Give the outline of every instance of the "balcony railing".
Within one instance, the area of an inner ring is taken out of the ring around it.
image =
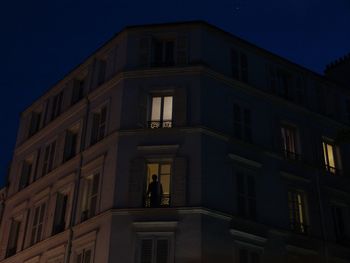
[[[283,155],[285,159],[292,160],[301,161],[301,155],[295,152],[289,151],[285,149],[283,149]]]
[[[326,165],[324,165],[325,170],[329,173],[333,175],[342,175],[342,170],[332,166]]]
[[[307,225],[304,223],[295,222],[291,222],[291,226],[290,224],[292,230],[297,233],[306,235],[307,233],[308,235],[309,228],[308,230],[308,225]]]
[[[148,127],[152,129],[163,128],[172,128],[173,125],[172,120],[160,120],[156,121],[152,120],[154,121],[149,121],[148,123]]]
[[[152,204],[151,201],[150,196],[146,196],[145,198],[144,205],[146,208],[165,207],[169,207],[170,205],[170,195],[168,194],[163,194],[161,198],[160,199],[160,204],[154,203],[156,204]]]

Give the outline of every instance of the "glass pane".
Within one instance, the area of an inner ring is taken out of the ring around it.
[[[153,97],[152,100],[152,105],[151,120],[154,121],[160,121],[161,113],[161,97]]]
[[[172,120],[172,115],[173,101],[173,97],[171,96],[166,96],[165,98],[164,96],[164,101],[163,116],[163,120]]]
[[[163,194],[167,194],[166,195],[170,194],[170,174],[165,174],[167,175],[161,175],[160,181],[162,186],[163,192]]]
[[[331,167],[335,167],[335,162],[334,157],[333,146],[329,144],[327,144],[328,161],[329,163],[327,164]]]
[[[159,164],[155,163],[151,163],[147,165],[148,172],[147,177],[147,182],[148,184],[152,182],[152,176],[153,174],[157,175],[158,178],[158,176]]]
[[[324,160],[325,164],[328,165],[329,163],[328,164],[327,151],[326,144],[327,143],[323,142],[323,146]]]
[[[163,164],[161,165],[161,169],[160,173],[163,174],[170,174],[170,166],[171,168],[170,164]]]

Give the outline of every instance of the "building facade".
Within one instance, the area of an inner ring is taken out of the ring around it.
[[[22,113],[6,192],[1,201],[4,210],[0,232],[0,263],[113,263],[235,262],[242,263],[275,262],[350,262],[350,164],[346,161],[350,148],[345,140],[338,140],[350,127],[350,59],[346,58],[328,68],[325,75],[319,75],[262,49],[204,22],[178,23],[127,27],[56,84]]]

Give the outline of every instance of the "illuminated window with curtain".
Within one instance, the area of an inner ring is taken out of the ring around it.
[[[148,162],[147,165],[147,185],[146,194],[145,207],[166,207],[170,205],[170,196],[171,174],[171,162]]]
[[[299,157],[297,151],[297,131],[294,127],[286,125],[282,125],[281,127],[282,147],[282,148],[285,158],[295,160]]]
[[[325,141],[322,142],[323,150],[324,164],[327,171],[332,174],[337,174],[339,168],[337,164],[336,152],[336,148],[334,144],[328,141],[329,142]]]
[[[154,128],[171,128],[173,125],[172,118],[173,120],[173,96],[167,96],[169,95],[165,96],[152,96],[151,101],[151,109],[149,127],[153,129]]]
[[[293,231],[302,234],[307,234],[308,230],[308,228],[306,216],[306,210],[305,197],[303,193],[298,191],[293,190],[289,190],[288,193],[289,216],[290,220],[290,226]]]

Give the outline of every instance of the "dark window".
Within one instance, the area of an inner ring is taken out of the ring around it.
[[[155,237],[151,238],[146,238],[141,240],[141,250],[139,263],[169,263],[169,257],[170,259],[169,251],[170,247],[169,246],[169,240],[165,238]]]
[[[31,117],[30,125],[29,130],[29,137],[33,135],[37,132],[38,132],[40,128],[41,122],[42,113],[40,112],[32,112]]]
[[[255,180],[254,176],[237,173],[237,202],[238,214],[243,217],[254,220],[255,218],[256,220],[256,201],[255,184]]]
[[[175,58],[174,60],[175,52],[175,41],[173,40],[155,40],[154,43],[154,62],[155,66],[171,66],[175,64]]]
[[[97,203],[98,199],[99,187],[100,174],[96,173],[85,178],[84,182],[82,211],[81,218],[82,221],[86,220],[96,215],[97,209]]]
[[[106,70],[107,62],[104,60],[99,60],[98,63],[98,75],[97,84],[99,85],[103,84],[106,80]]]
[[[32,163],[28,161],[24,161],[22,165],[21,175],[19,185],[19,190],[20,190],[26,187],[29,183],[32,170]]]
[[[306,220],[306,216],[305,199],[304,194],[298,191],[290,190],[289,189],[288,194],[289,211],[290,225],[291,229],[295,232],[303,234],[307,234],[308,232],[308,226]]]
[[[42,175],[45,175],[51,171],[52,171],[55,156],[56,140],[45,147],[44,157],[42,171]]]
[[[348,211],[348,208],[344,206],[345,207],[336,205],[332,206],[332,216],[333,218],[334,228],[336,240],[339,243],[343,243],[347,241],[348,240],[347,231],[345,223],[346,222],[345,217],[345,212]]]
[[[53,227],[52,234],[54,235],[61,232],[65,230],[66,221],[67,203],[68,197],[66,194],[58,193],[57,192],[56,205],[55,210]]]
[[[104,107],[98,112],[93,113],[92,120],[92,128],[90,144],[92,145],[104,138],[106,134],[106,123],[107,113],[107,109],[108,108]]]
[[[282,125],[281,128],[282,145],[282,149],[284,153],[285,158],[295,160],[299,158],[297,151],[297,133],[296,128],[286,125]]]
[[[59,116],[61,112],[62,103],[63,95],[63,91],[61,91],[61,92],[54,96],[53,99],[52,103],[51,120],[52,120]]]
[[[239,258],[238,262],[241,263],[259,263],[260,261],[260,255],[256,252],[241,248],[241,249],[238,250],[238,258]]]
[[[236,51],[238,50],[232,49],[231,50],[231,73],[233,78],[247,83],[248,81],[248,60],[246,54]]]
[[[63,161],[67,161],[72,158],[76,155],[77,147],[77,142],[78,136],[77,132],[67,130],[69,131],[66,132],[65,143],[64,152]]]
[[[92,253],[91,249],[84,249],[84,250],[77,254],[76,261],[76,263],[92,263]]]
[[[238,139],[242,139],[246,141],[251,142],[252,141],[251,124],[251,112],[249,109],[241,108],[238,104],[234,104],[233,107],[233,116],[234,132],[234,136]]]
[[[6,253],[6,257],[9,257],[15,254],[16,254],[17,248],[18,239],[19,235],[19,231],[21,223],[19,221],[13,220],[11,223],[10,233],[7,248]]]
[[[44,216],[45,214],[46,204],[44,203],[34,209],[34,216],[32,225],[31,240],[31,245],[32,245],[42,240],[43,225],[44,221]]]
[[[84,96],[85,80],[86,79],[81,79],[79,80],[75,80],[72,92],[72,96],[71,105],[75,104],[76,103],[81,100]]]

